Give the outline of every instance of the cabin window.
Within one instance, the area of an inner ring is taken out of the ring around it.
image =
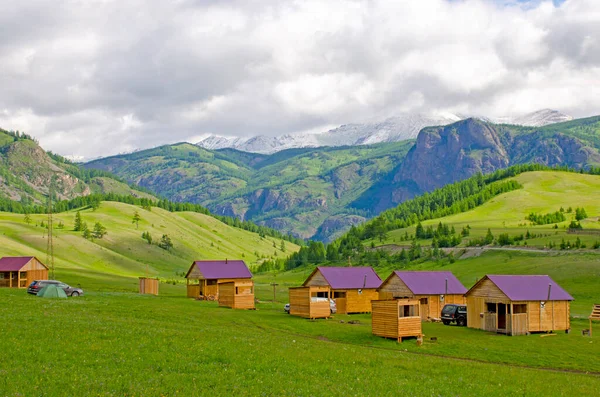
[[[428,298],[420,298],[420,304],[425,305],[429,304],[428,303]]]
[[[211,279],[213,280],[207,280],[207,285],[217,285],[217,280]]]
[[[527,313],[527,305],[525,304],[514,304],[513,307],[514,314],[520,314]]]
[[[239,287],[235,287],[235,294],[238,295],[239,293]]]
[[[496,303],[488,303],[490,302],[486,303],[487,308],[487,312],[490,313],[496,313],[496,309],[497,307]]]
[[[20,278],[27,278],[27,272],[20,272]]]
[[[403,305],[405,306],[400,306],[399,311],[399,318],[406,317],[413,317],[417,316],[418,308],[418,306],[414,305]]]
[[[0,273],[0,280],[4,279],[5,277],[4,273]]]
[[[341,292],[336,291],[335,293],[334,291],[334,299],[341,298],[346,298],[346,293],[345,291],[341,291]]]

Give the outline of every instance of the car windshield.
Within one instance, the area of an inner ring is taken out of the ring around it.
[[[455,306],[448,306],[448,305],[443,308],[442,313],[453,313],[455,310]]]

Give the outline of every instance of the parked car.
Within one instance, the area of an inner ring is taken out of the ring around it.
[[[28,293],[36,295],[41,289],[47,285],[52,284],[64,290],[67,295],[73,297],[82,296],[84,293],[81,288],[72,287],[65,283],[61,282],[57,280],[34,280],[29,286],[27,290]]]
[[[335,300],[331,299],[329,299],[330,308],[331,314],[335,314],[337,312],[337,308]],[[290,305],[288,302],[284,307],[284,311],[289,314],[290,312]],[[313,298],[317,300],[317,301],[320,299],[328,299],[326,298]]]
[[[441,319],[444,325],[448,325],[453,322],[460,326],[466,326],[467,322],[467,309],[466,305],[452,304],[446,304],[443,308],[441,314]]]

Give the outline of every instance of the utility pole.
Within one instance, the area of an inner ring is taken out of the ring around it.
[[[276,301],[276,288],[279,284],[273,282],[269,285],[273,286],[273,303],[277,302]]]
[[[54,188],[55,178],[54,175],[51,179],[49,188],[47,204],[47,214],[48,218],[47,223],[47,239],[46,260],[46,264],[50,267],[51,273],[51,279],[55,279],[54,257],[53,236],[53,202]]]

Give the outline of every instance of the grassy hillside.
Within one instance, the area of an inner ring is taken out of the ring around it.
[[[568,234],[568,227],[575,218],[575,208],[580,207],[585,209],[588,217],[580,222],[584,232],[595,233],[600,229],[600,176],[556,171],[526,172],[513,178],[524,188],[502,194],[478,207],[466,212],[422,222],[423,227],[436,226],[439,222],[452,226],[458,231],[469,224],[470,232],[469,237],[464,237],[461,246],[466,246],[469,240],[485,236],[489,227],[495,238],[504,232],[512,238],[528,232],[541,236],[526,240],[527,246],[543,248],[550,243],[559,245],[563,239],[573,242],[578,238],[591,249],[596,241],[600,241],[600,234]],[[561,206],[564,210],[565,221],[542,225],[535,225],[525,218],[531,213],[545,214],[560,211]],[[382,242],[377,239],[372,241],[377,245],[400,243],[403,235],[415,235],[415,226],[390,231],[387,238]],[[425,244],[432,242],[428,239]],[[572,212],[567,212],[570,207]]]
[[[137,281],[132,277],[143,276],[148,268],[149,275],[169,279],[182,279],[177,274],[188,269],[192,261],[198,259],[244,259],[251,267],[267,257],[283,256],[297,250],[297,246],[285,240],[285,252],[281,251],[281,240],[269,237],[261,238],[258,234],[228,226],[212,217],[194,212],[170,212],[154,207],[150,211],[131,205],[114,202],[102,202],[98,210],[86,209],[81,211],[82,218],[91,230],[97,221],[107,228],[108,234],[101,239],[87,240],[82,237],[82,233],[72,231],[75,217],[74,211],[55,214],[54,219],[55,226],[61,222],[66,226],[62,229],[54,228],[54,244],[57,277],[69,282],[86,284],[82,279],[97,285],[100,280],[113,278],[123,281],[115,284],[113,288],[119,289],[126,284],[130,287]],[[40,226],[46,215],[30,215],[32,223],[27,225],[22,214],[0,213],[0,244],[3,248],[2,255],[35,255],[44,262],[46,258],[46,229]],[[156,244],[165,233],[173,240],[174,248],[169,251],[159,248]],[[155,241],[150,245],[140,236],[144,232],[149,232]],[[135,210],[142,218],[137,229],[132,220]]]

